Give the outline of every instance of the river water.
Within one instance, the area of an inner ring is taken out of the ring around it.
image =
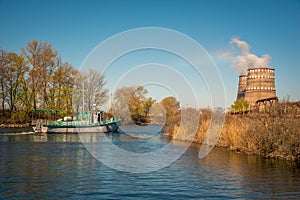
[[[115,170],[101,163],[90,154],[78,135],[57,134],[49,135],[15,134],[0,134],[0,199],[32,198],[37,199],[45,198],[56,199],[172,199],[231,198],[300,198],[300,169],[289,162],[262,158],[258,156],[240,154],[220,148],[216,148],[206,157],[200,160],[198,156],[200,145],[192,144],[184,154],[177,160],[164,168],[147,173],[133,173]],[[148,134],[152,137],[136,137],[140,132],[133,128],[130,136],[124,133],[103,135],[110,138],[121,148],[135,152],[151,151],[168,144],[172,141],[159,133],[153,134],[156,130],[155,126],[150,126],[140,131],[144,136]],[[173,146],[182,148],[182,142],[172,142]],[[127,127],[127,133],[132,129]],[[103,151],[109,150],[103,147]]]

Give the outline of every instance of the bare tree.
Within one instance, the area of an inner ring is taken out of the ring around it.
[[[81,107],[81,110],[87,111],[92,110],[94,103],[96,106],[100,106],[107,102],[108,98],[108,89],[104,87],[106,82],[103,75],[99,72],[95,70],[91,69],[89,71],[84,73],[80,73],[77,75],[73,100],[73,109],[75,112],[79,112]]]
[[[2,111],[2,115],[6,114],[5,113],[5,102],[6,90],[5,85],[7,77],[7,72],[8,66],[7,66],[9,62],[8,61],[8,54],[4,49],[0,48],[0,82],[0,94]]]
[[[131,117],[129,108],[129,104],[132,96],[133,95],[135,90],[136,90],[136,87],[123,87],[118,89],[117,89],[114,94],[114,98],[112,107],[113,115],[118,118],[121,118],[123,122],[127,123],[131,121]]]
[[[84,84],[86,89],[85,96],[86,101],[87,105],[87,107],[90,111],[92,108],[93,104],[99,105],[103,105],[108,99],[108,89],[104,88],[104,86],[106,82],[104,79],[104,76],[99,72],[95,70],[90,69],[85,76]]]

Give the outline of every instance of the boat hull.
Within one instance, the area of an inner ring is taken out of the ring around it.
[[[117,131],[119,127],[117,123],[110,123],[112,124],[100,125],[81,126],[48,126],[47,129],[46,133],[86,133],[102,133],[115,132]]]

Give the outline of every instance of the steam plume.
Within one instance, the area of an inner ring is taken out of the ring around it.
[[[250,50],[249,45],[247,42],[239,40],[238,38],[233,37],[230,42],[230,44],[235,45],[241,50],[241,55],[237,55],[232,57],[232,65],[229,67],[235,68],[240,75],[244,75],[247,74],[247,69],[251,68],[268,67],[269,67],[269,65],[271,58],[268,54],[266,54],[261,57],[259,57],[254,54],[250,53]]]

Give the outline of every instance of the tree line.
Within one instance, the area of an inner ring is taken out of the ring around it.
[[[95,70],[90,70],[84,73],[82,73],[68,62],[64,62],[56,50],[55,51],[50,43],[34,40],[27,43],[26,47],[22,47],[20,53],[10,52],[0,47],[0,91],[1,121],[8,119],[18,123],[23,120],[27,120],[29,113],[33,110],[41,108],[46,108],[62,110],[65,114],[72,115],[72,109],[73,101],[78,101],[80,98],[73,98],[75,93],[77,95],[79,90],[85,90],[84,94],[86,102],[83,106],[87,109],[96,103],[103,103],[108,99],[106,98],[108,91],[104,87],[105,83],[104,76]]]
[[[68,62],[63,61],[61,57],[50,43],[34,40],[27,43],[26,47],[22,47],[20,53],[10,52],[0,47],[0,123],[22,123],[30,120],[30,116],[33,110],[44,108],[61,110],[64,115],[75,115],[82,111],[89,111],[95,108],[99,108],[107,102],[109,91],[105,86],[106,82],[104,77],[101,73],[94,69],[90,69],[86,71],[80,71]],[[146,97],[148,92],[143,86],[119,87],[115,92],[111,107],[108,113],[111,117],[121,118],[126,123],[131,121],[138,124],[155,123],[164,123],[167,117],[167,124],[174,123],[179,109],[179,102],[173,97],[167,97],[162,102],[157,102],[150,97]]]

